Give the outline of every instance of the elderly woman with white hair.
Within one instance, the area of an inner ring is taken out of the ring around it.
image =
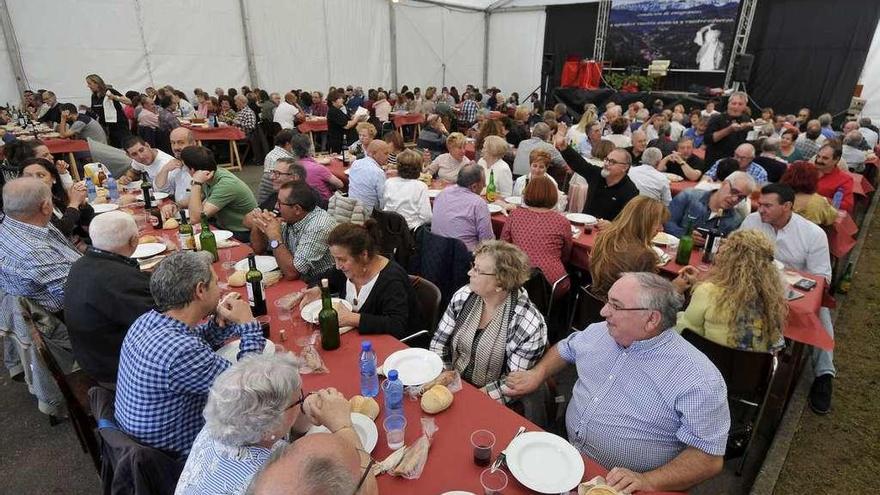
[[[210,390],[204,411],[205,425],[195,440],[177,486],[176,495],[244,494],[254,476],[269,459],[274,450],[288,446],[288,437],[291,432],[303,433],[314,423],[324,424],[332,432],[351,427],[348,401],[326,399],[331,395],[340,395],[331,388],[315,394],[306,394],[302,389],[297,361],[291,353],[283,352],[274,354],[258,354],[245,357],[218,376]]]
[[[235,117],[232,121],[232,125],[238,127],[247,134],[253,132],[257,124],[257,118],[256,113],[252,110],[248,104],[248,98],[244,95],[238,94],[234,100],[237,111]]]
[[[494,174],[494,180],[497,194],[501,197],[509,196],[513,194],[513,180],[511,167],[502,158],[510,152],[510,147],[503,137],[495,136],[487,136],[483,142],[481,157],[478,162],[478,165],[483,168],[488,183],[491,174]]]

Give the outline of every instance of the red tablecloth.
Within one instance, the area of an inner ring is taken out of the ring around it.
[[[870,182],[864,175],[853,172],[848,172],[853,179],[853,194],[860,196],[863,200],[867,200],[867,195],[874,191],[874,187],[872,186]]]
[[[326,132],[328,128],[327,122],[327,118],[311,118],[313,119],[308,119],[297,126],[300,132],[304,133],[315,132]]]
[[[670,182],[671,195],[674,196],[687,189],[690,189],[696,186],[698,182],[694,181],[683,180],[678,182]]]
[[[42,141],[47,147],[51,153],[63,153],[88,152],[89,150],[88,142],[86,140],[74,139],[43,139]]]
[[[330,163],[326,165],[333,174],[333,175],[342,180],[346,188],[347,188],[349,181],[348,175],[345,173],[348,169],[348,167],[345,167],[341,159],[335,157],[331,159]]]
[[[392,113],[391,115],[395,128],[399,128],[406,125],[416,125],[421,124],[425,122],[425,118],[423,114],[419,113],[408,113],[404,114],[398,113]]]
[[[855,223],[850,215],[844,210],[838,210],[838,219],[830,226],[824,228],[828,236],[829,248],[832,255],[838,258],[845,256],[856,244],[856,236],[858,232],[858,227]]]
[[[233,126],[217,127],[197,127],[187,126],[192,131],[194,138],[198,141],[228,141],[232,140],[237,141],[247,138],[245,134],[241,129]]]

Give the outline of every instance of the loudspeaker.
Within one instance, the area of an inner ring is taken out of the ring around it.
[[[747,83],[749,80],[754,60],[754,54],[738,54],[735,56],[732,74],[732,82],[742,82]]]
[[[554,53],[544,53],[543,56],[542,67],[541,74],[544,75],[548,74],[552,74],[554,70]]]

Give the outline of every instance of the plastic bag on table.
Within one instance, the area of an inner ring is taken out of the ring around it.
[[[604,477],[600,476],[596,476],[587,482],[581,483],[578,487],[577,495],[622,495],[622,492],[620,492],[608,485]]]
[[[299,372],[302,374],[324,374],[329,373],[329,368],[324,364],[323,360],[317,350],[316,343],[320,335],[317,331],[310,335],[300,339],[296,342],[303,347],[301,352],[296,355],[300,367]]]
[[[427,461],[429,449],[434,435],[438,429],[432,417],[421,417],[421,424],[423,433],[416,441],[395,451],[380,463],[375,464],[373,470],[374,476],[384,473],[409,479],[418,479],[422,472]]]

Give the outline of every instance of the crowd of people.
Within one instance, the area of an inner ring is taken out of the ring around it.
[[[562,369],[572,366],[578,371],[565,421],[569,442],[610,470],[606,480],[620,490],[685,490],[721,471],[730,424],[725,382],[713,363],[679,335],[685,328],[730,348],[772,352],[781,348],[788,304],[773,259],[791,269],[831,280],[831,259],[824,226],[854,207],[852,171],[863,171],[879,138],[869,119],[849,120],[837,131],[827,113],[811,120],[809,108],[788,116],[766,108],[754,119],[746,93],[731,93],[722,113],[713,101],[689,111],[682,105],[585,106],[577,116],[561,103],[545,112],[536,95],[504,97],[497,88],[386,89],[330,88],[327,94],[299,90],[270,94],[261,89],[195,91],[194,102],[171,86],[122,94],[91,74],[92,105],[83,109],[57,102],[52,91],[26,92],[21,108],[36,120],[55,124],[63,137],[92,137],[121,147],[132,163],[118,183],[147,179],[172,198],[161,210],[167,218],[186,208],[192,220],[204,216],[258,253],[273,255],[285,280],[305,280],[302,305],[318,298],[321,277],[352,309],[339,306],[339,323],[365,334],[386,333],[401,339],[422,322],[407,268],[381,250],[382,231],[374,217],[388,211],[402,215],[408,229],[460,240],[473,257],[466,285],[454,291],[428,346],[467,381],[500,403],[515,407]],[[132,257],[140,235],[133,216],[118,211],[95,215],[82,183],[72,183],[67,162],[56,160],[38,140],[18,141],[4,135],[0,291],[31,300],[67,326],[76,360],[92,380],[115,393],[115,422],[131,438],[186,463],[176,489],[180,494],[243,493],[331,493],[377,493],[375,478],[362,468],[370,461],[351,425],[348,402],[333,388],[304,394],[294,358],[287,354],[261,355],[266,342],[246,300],[222,296],[211,260],[189,250],[171,254],[146,274]],[[215,118],[248,132],[267,124],[278,124],[256,193],[178,123],[191,118]],[[585,287],[601,306],[586,329],[555,331],[524,289],[536,267],[557,288],[553,297],[571,300],[574,285]],[[652,239],[661,231],[679,237],[689,232],[700,247],[710,232],[725,239],[707,276],[686,265],[673,281],[660,276]],[[573,242],[566,192],[571,184],[588,185],[582,213],[595,217],[598,231],[587,271],[569,265]],[[308,116],[326,116],[328,149],[355,155],[346,184],[315,159],[311,141],[296,128]],[[819,415],[831,411],[833,353],[815,349],[810,405]],[[416,138],[420,150],[407,149],[387,124],[392,111],[423,112],[427,122]],[[523,208],[498,200],[509,216],[497,241],[485,196],[489,180],[500,197],[522,196]],[[234,364],[213,352],[231,337],[240,338],[239,361]],[[671,196],[668,174],[708,184]],[[162,150],[137,130],[145,127],[168,132],[169,153]],[[325,425],[330,433],[290,440],[312,425]],[[433,199],[424,178],[442,181],[443,190]],[[819,315],[828,334],[834,336],[829,312],[824,306]],[[475,160],[465,154],[472,142]]]

